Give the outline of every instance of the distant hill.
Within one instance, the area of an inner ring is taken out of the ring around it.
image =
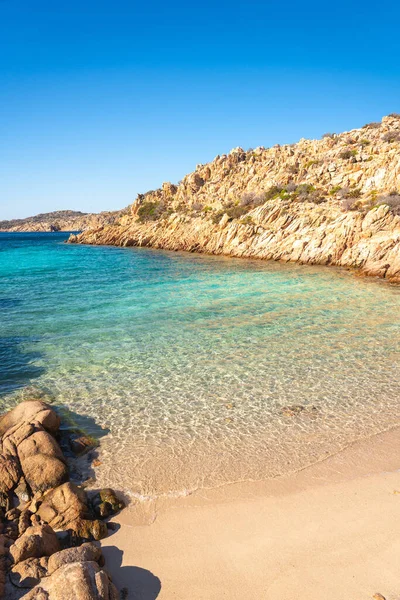
[[[74,231],[83,231],[89,228],[92,229],[101,226],[115,224],[118,218],[125,214],[128,209],[124,209],[117,211],[111,211],[99,213],[86,213],[78,211],[64,210],[40,214],[22,219],[4,220],[0,222],[0,231],[15,232],[26,232],[30,231],[35,232]]]

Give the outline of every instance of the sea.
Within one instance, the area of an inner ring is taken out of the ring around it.
[[[81,428],[100,442],[94,475],[99,483],[116,488],[139,502],[170,496],[178,496],[235,482],[262,480],[294,472],[336,453],[351,444],[400,424],[400,288],[380,280],[363,278],[341,269],[136,248],[101,247],[65,244],[69,233],[0,233],[0,414],[23,399],[42,398],[68,414]]]

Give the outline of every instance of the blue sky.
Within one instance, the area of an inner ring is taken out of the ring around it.
[[[319,137],[327,131],[342,131],[374,121],[391,112],[400,112],[400,38],[398,34],[400,7],[396,1],[367,2],[338,0],[335,4],[316,2],[209,2],[195,3],[86,0],[53,3],[49,1],[0,0],[0,218],[21,217],[52,210],[69,209],[93,211],[121,208],[132,202],[137,193],[158,187],[164,181],[176,182],[200,164],[239,145],[245,148],[295,142],[302,137]]]

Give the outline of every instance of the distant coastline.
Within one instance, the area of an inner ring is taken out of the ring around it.
[[[98,213],[86,213],[78,211],[67,210],[55,211],[41,214],[21,219],[6,220],[0,221],[0,232],[64,232],[81,232],[89,228],[94,228],[106,225],[110,225],[114,223],[116,219],[125,214],[126,209],[115,211],[109,211]]]

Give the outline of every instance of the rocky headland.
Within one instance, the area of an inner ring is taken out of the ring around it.
[[[85,213],[77,211],[66,210],[40,214],[22,219],[6,220],[0,221],[0,232],[45,232],[68,231],[83,231],[89,228],[95,228],[115,223],[118,218],[128,211],[125,209],[118,211],[108,211],[100,213]]]
[[[110,489],[87,492],[83,485],[78,485],[70,480],[70,472],[76,470],[73,463],[85,454],[90,461],[90,453],[95,445],[94,441],[76,431],[60,430],[60,416],[49,405],[39,400],[24,401],[0,418],[0,596],[12,600],[117,600],[119,595],[104,566],[101,549],[96,542],[107,536],[109,526],[103,519],[119,511],[124,505]]]
[[[199,165],[178,184],[164,183],[161,188],[138,196],[129,213],[121,216],[112,223],[93,227],[69,238],[71,243],[139,246],[241,257],[291,261],[311,264],[334,265],[356,269],[367,275],[383,277],[393,282],[400,282],[400,115],[392,114],[377,122],[341,134],[327,133],[319,140],[302,139],[296,144],[246,150],[237,148],[205,165]]]

